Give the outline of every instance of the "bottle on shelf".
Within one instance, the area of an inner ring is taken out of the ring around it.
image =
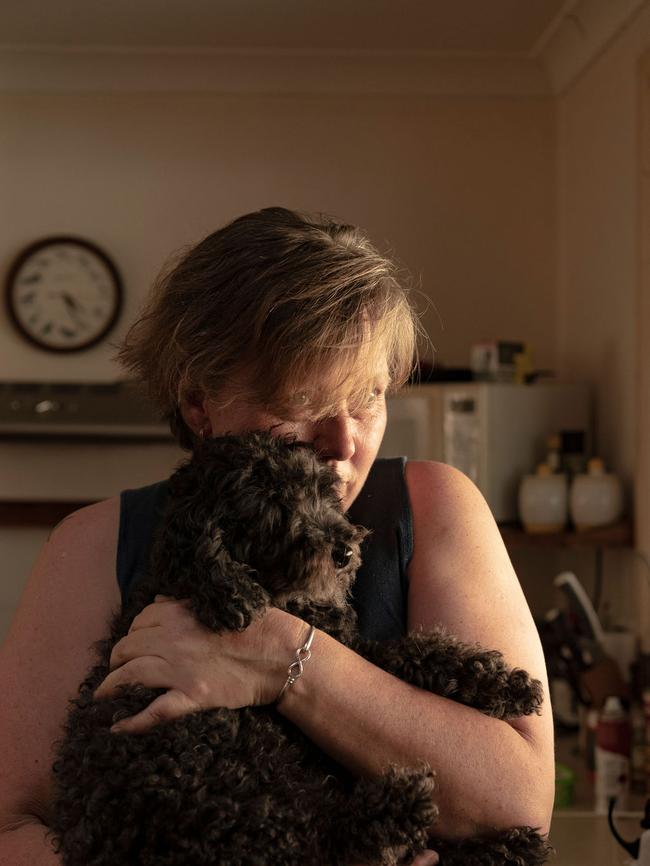
[[[631,706],[630,720],[632,732],[630,758],[630,791],[635,794],[645,795],[650,793],[647,786],[646,765],[646,720],[643,707],[638,701]]]
[[[616,798],[617,809],[625,808],[629,791],[631,731],[628,716],[618,696],[610,696],[606,700],[598,721],[596,732],[595,763],[595,812],[607,816],[611,799]]]
[[[546,443],[547,452],[545,462],[549,467],[551,473],[559,473],[561,470],[561,450],[562,442],[561,437],[558,433],[547,436]]]
[[[527,533],[538,534],[560,532],[565,528],[568,517],[568,489],[566,476],[562,474],[553,474],[547,463],[540,463],[534,475],[525,475],[520,483],[518,501],[519,517]]]
[[[570,480],[576,475],[585,471],[587,461],[586,457],[587,449],[587,438],[585,430],[563,430],[558,434],[560,438],[561,466],[561,471],[567,474]]]
[[[587,472],[576,474],[570,486],[569,501],[569,508],[572,521],[578,531],[614,524],[621,519],[623,512],[623,494],[621,480],[616,474],[606,472],[602,458],[594,457],[588,461]]]

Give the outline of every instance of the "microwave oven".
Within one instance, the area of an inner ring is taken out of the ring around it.
[[[447,463],[464,472],[477,486],[485,498],[497,522],[509,522],[518,520],[517,502],[519,485],[523,475],[534,472],[536,465],[546,457],[546,440],[549,435],[563,431],[584,431],[587,457],[592,446],[593,430],[590,387],[586,384],[469,382],[424,384],[405,389],[387,398],[388,421],[385,435],[379,452],[380,457],[406,456],[413,460],[429,459]]]

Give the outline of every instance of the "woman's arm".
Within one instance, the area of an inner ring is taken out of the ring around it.
[[[51,785],[52,743],[60,737],[69,699],[73,697],[94,659],[91,645],[106,633],[110,614],[120,603],[115,571],[116,542],[119,517],[119,500],[109,500],[81,510],[62,522],[50,536],[28,580],[10,630],[0,650],[0,752],[2,759],[0,770],[0,863],[15,866],[56,866],[60,861],[46,835],[51,805]]]
[[[543,714],[507,723],[409,685],[379,669],[322,632],[317,632],[304,676],[288,689],[279,709],[324,749],[360,775],[378,773],[391,762],[414,765],[426,760],[437,772],[440,817],[435,829],[439,835],[460,836],[488,829],[527,825],[548,831],[554,788],[553,735],[549,702],[544,703]],[[413,512],[415,543],[410,569],[410,627],[426,627],[441,622],[465,640],[501,650],[511,666],[523,667],[546,685],[544,661],[535,626],[487,505],[472,483],[462,474],[440,463],[416,463],[407,465],[407,479]],[[216,635],[197,622],[182,602],[169,601],[148,606],[135,620],[132,632],[116,645],[111,660],[112,672],[96,693],[106,697],[118,684],[132,682],[169,689],[145,710],[119,726],[125,731],[141,731],[164,719],[174,718],[195,709],[272,702],[286,678],[286,668],[307,634],[305,622],[274,608],[243,632]]]
[[[412,687],[377,668],[319,631],[312,646],[312,656],[303,676],[287,691],[280,710],[323,748],[347,766],[360,773],[378,773],[391,762],[413,765],[425,759],[437,772],[439,816],[435,831],[442,836],[465,835],[488,829],[527,824],[548,832],[554,789],[553,727],[548,699],[540,716],[527,716],[510,723],[492,719],[472,709]],[[407,465],[407,479],[413,512],[415,545],[410,570],[409,626],[427,628],[439,622],[466,641],[501,650],[510,666],[522,667],[541,680],[548,695],[544,660],[535,625],[487,505],[472,483],[460,473],[443,464],[417,463]]]

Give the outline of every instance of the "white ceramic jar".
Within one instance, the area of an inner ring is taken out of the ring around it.
[[[538,534],[560,532],[565,528],[568,516],[568,484],[565,474],[553,474],[548,464],[539,464],[536,474],[523,476],[519,489],[518,503],[520,519],[527,533]]]
[[[588,473],[575,475],[571,486],[569,502],[571,519],[577,530],[588,529],[610,525],[620,520],[623,514],[623,491],[620,479],[612,473],[606,473],[603,461],[599,458],[592,458],[588,463]]]

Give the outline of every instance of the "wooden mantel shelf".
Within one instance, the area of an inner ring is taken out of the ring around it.
[[[9,527],[32,527],[36,526],[43,527],[54,526],[65,517],[74,511],[92,503],[92,501],[6,501],[0,501],[0,526]]]
[[[547,548],[560,547],[582,547],[601,548],[618,547],[634,547],[634,526],[630,519],[610,526],[583,531],[569,530],[560,533],[538,534],[528,534],[521,525],[515,523],[498,525],[507,549],[521,549],[533,547],[543,547]]]

